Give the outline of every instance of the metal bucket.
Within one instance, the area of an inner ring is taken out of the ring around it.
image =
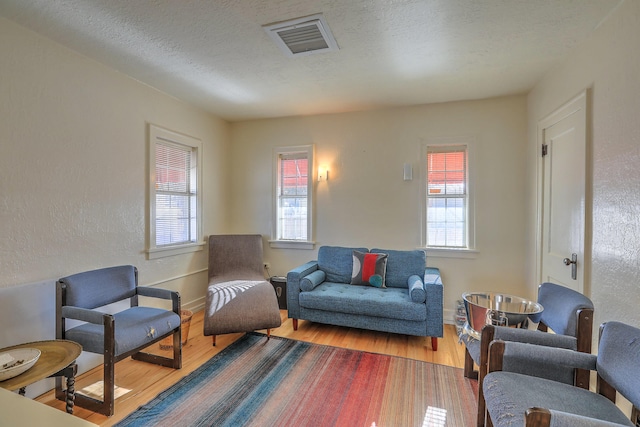
[[[466,333],[479,340],[481,331],[484,326],[488,324],[499,326],[510,326],[521,327],[530,315],[540,314],[544,309],[539,303],[531,301],[515,296],[504,294],[485,292],[483,293],[464,293],[463,298],[466,311],[466,323],[464,329]]]

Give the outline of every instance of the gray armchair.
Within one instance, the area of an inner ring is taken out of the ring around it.
[[[75,403],[79,406],[109,416],[114,414],[115,363],[129,356],[135,359],[177,369],[181,369],[181,337],[180,298],[177,292],[148,287],[138,287],[138,278],[137,269],[129,264],[79,273],[58,280],[56,287],[56,338],[74,341],[82,345],[84,351],[104,355],[103,382],[104,386],[103,401],[76,392]],[[140,352],[146,347],[168,336],[173,336],[173,354],[171,358]],[[138,296],[166,299],[171,301],[172,310],[138,306]],[[107,314],[101,307],[127,300],[130,307],[114,314]],[[60,378],[56,378],[56,397],[61,399],[65,396]],[[67,320],[86,322],[67,329]]]
[[[205,302],[204,325],[204,336],[212,336],[212,343],[215,347],[217,335],[240,332],[248,332],[265,328],[269,337],[270,329],[281,326],[281,318],[275,289],[264,277],[262,235],[210,235],[209,240],[209,282]]]
[[[598,356],[565,349],[561,349],[524,343],[495,340],[490,345],[488,372],[481,385],[486,399],[487,423],[498,427],[523,425],[528,427],[551,426],[636,426],[640,401],[640,329],[614,321],[601,325]],[[591,370],[597,373],[596,393],[563,382],[514,372],[521,367],[530,363],[543,364],[547,367],[548,377],[553,377],[555,371],[559,375],[568,367]],[[618,393],[631,402],[633,421],[614,404]]]
[[[484,327],[479,341],[469,336],[462,336],[466,347],[465,358],[464,376],[471,378],[477,377],[480,385],[487,372],[488,352],[490,343],[496,339],[507,341],[514,341],[568,349],[591,354],[593,314],[594,306],[590,299],[580,293],[560,285],[547,282],[540,285],[538,291],[538,302],[543,306],[544,310],[531,320],[539,322],[537,331],[533,330],[502,327],[496,327],[489,325]],[[582,369],[565,369],[561,377],[580,387],[589,389],[589,371]],[[478,414],[477,427],[485,426],[484,412],[484,399],[482,387],[479,387],[478,404]],[[543,366],[539,370],[539,375],[544,376],[546,371]],[[478,371],[474,372],[473,367],[474,363],[478,365]],[[551,328],[556,334],[544,333]],[[529,367],[530,373],[534,369]]]

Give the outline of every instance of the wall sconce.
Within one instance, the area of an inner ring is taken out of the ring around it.
[[[412,174],[412,165],[408,163],[405,163],[403,169],[403,175],[404,181],[410,181],[413,179]]]
[[[329,172],[326,166],[320,166],[318,169],[318,181],[327,181],[329,178]]]

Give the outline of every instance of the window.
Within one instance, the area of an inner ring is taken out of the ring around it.
[[[275,238],[270,242],[272,247],[292,247],[309,249],[313,248],[312,234],[313,166],[313,145],[308,146],[286,147],[277,148],[274,153],[275,200],[274,225]]]
[[[201,197],[199,157],[201,149],[201,142],[194,138],[179,134],[154,126],[150,124],[149,159],[150,170],[149,201],[149,221],[148,252],[149,258],[155,258],[200,250],[204,247],[201,241]]]
[[[469,187],[469,158],[468,145],[462,144],[460,145],[430,145],[426,147],[426,227],[425,246],[429,248],[472,249],[472,228]]]

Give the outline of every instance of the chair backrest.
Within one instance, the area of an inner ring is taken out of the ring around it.
[[[605,323],[601,326],[597,362],[597,372],[600,377],[632,403],[636,408],[640,407],[640,329],[631,326],[620,322],[611,321]]]
[[[577,311],[584,309],[593,310],[594,306],[591,300],[583,294],[563,286],[547,282],[540,285],[538,291],[538,302],[542,305],[544,309],[540,316],[540,320],[558,334],[577,337],[578,331],[578,326]]]
[[[209,283],[219,283],[234,280],[265,280],[263,262],[263,255],[262,236],[258,234],[254,235],[210,235],[208,239],[209,243],[209,258],[208,269]]]
[[[136,267],[129,265],[124,265],[88,271],[76,274],[59,279],[58,281],[64,288],[62,304],[90,309],[102,306],[133,297],[136,293],[136,289],[138,282],[138,276]]]

